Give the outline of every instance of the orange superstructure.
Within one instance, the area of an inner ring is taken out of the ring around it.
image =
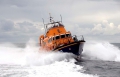
[[[74,49],[79,42],[79,46],[81,42],[82,48],[83,48],[82,42],[84,45],[85,40],[84,42],[84,39],[82,35],[82,39],[79,41],[76,36],[75,34],[73,37],[70,31],[66,31],[66,30],[63,24],[61,23],[63,22],[54,22],[54,21],[50,15],[50,23],[46,24],[44,24],[45,30],[45,34],[40,36],[39,39],[41,48],[47,51],[54,50],[52,51],[56,50],[61,51],[65,52],[63,51],[68,52],[72,52],[74,55],[74,53],[75,52],[71,51],[74,46]],[[79,50],[79,47],[77,47],[77,50]],[[79,52],[75,53],[76,54]]]
[[[47,30],[45,37],[44,35],[41,35],[40,38],[40,46],[41,46],[46,49],[49,50],[50,50],[57,47],[58,46],[69,43],[74,41],[71,36],[71,33],[68,31],[67,33],[63,25],[62,24],[57,22],[57,26],[56,24],[52,24],[54,25],[48,29]]]

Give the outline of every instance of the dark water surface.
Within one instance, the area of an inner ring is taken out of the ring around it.
[[[84,60],[80,62],[76,62],[76,64],[84,66],[85,71],[86,69],[85,73],[90,74],[96,74],[100,76],[101,77],[120,77],[120,62],[116,62],[112,61],[114,62],[110,61],[106,61],[94,60]]]

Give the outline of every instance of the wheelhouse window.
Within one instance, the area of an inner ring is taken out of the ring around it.
[[[61,35],[61,38],[65,38],[65,35]]]
[[[70,34],[66,34],[66,37],[70,37],[71,35]]]
[[[52,40],[52,39],[51,37],[48,41],[49,44]]]
[[[60,37],[60,36],[56,36],[56,40],[61,38]]]
[[[55,37],[51,37],[53,38],[54,41],[55,39]]]
[[[64,34],[64,35],[57,36],[50,38],[53,40],[57,40],[61,38],[70,37],[72,35],[68,34]]]

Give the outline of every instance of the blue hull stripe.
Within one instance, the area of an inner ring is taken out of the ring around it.
[[[54,51],[58,51],[65,52],[72,53],[76,55],[80,55],[82,53],[83,49],[84,42],[74,42],[74,43],[66,45],[67,46],[62,46],[60,47],[55,49]]]

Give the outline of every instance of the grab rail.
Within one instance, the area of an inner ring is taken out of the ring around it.
[[[78,41],[77,37],[78,37],[80,36],[73,35],[72,38],[76,41]],[[80,41],[84,41],[84,39],[83,35],[80,35],[81,37]]]

